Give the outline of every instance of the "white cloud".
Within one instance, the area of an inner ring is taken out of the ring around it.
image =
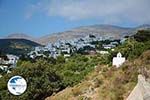
[[[46,13],[48,10],[45,8],[49,6],[46,5],[46,2],[42,2],[45,0],[38,2],[35,4],[30,4],[27,8],[27,12],[25,14],[25,18],[29,19],[34,15],[38,13]]]
[[[43,9],[45,10],[41,10],[49,16],[58,16],[63,17],[69,20],[75,20],[92,19],[99,19],[103,21],[103,23],[107,23],[112,24],[117,23],[121,23],[124,21],[130,21],[138,24],[149,23],[150,23],[150,15],[149,11],[150,7],[150,0],[48,0],[43,0],[47,2],[45,3],[44,4],[42,0],[41,3],[42,1],[41,5],[34,5],[36,9],[36,11],[39,10]],[[30,14],[32,15],[35,11],[34,11]]]

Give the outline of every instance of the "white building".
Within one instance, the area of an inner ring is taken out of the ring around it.
[[[7,71],[8,70],[8,66],[4,65],[0,65],[0,69],[4,71]]]
[[[107,45],[103,45],[103,48],[106,49],[110,49],[116,47],[115,45],[109,44]]]
[[[104,55],[105,54],[109,54],[109,52],[107,51],[96,51],[96,52],[101,54]]]
[[[119,52],[117,55],[117,57],[113,57],[113,66],[116,66],[117,68],[121,66],[125,61],[125,57],[122,57],[122,54]]]
[[[17,62],[19,59],[20,58],[14,55],[8,54],[5,56],[7,56],[7,60],[3,58],[0,58],[0,69],[3,71],[8,71],[10,67],[11,68],[16,67]]]
[[[12,65],[16,64],[19,58],[20,57],[18,57],[14,55],[7,54],[8,59],[9,59],[8,63],[10,64],[14,64]]]
[[[2,77],[1,73],[0,75],[0,79]]]
[[[65,58],[70,57],[70,54],[64,54],[64,56]]]

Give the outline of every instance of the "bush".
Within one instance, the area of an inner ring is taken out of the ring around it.
[[[139,30],[134,36],[135,40],[139,42],[143,42],[148,41],[150,40],[150,30]]]

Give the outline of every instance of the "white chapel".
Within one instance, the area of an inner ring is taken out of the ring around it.
[[[119,51],[119,53],[117,53],[117,57],[113,57],[113,66],[116,66],[117,68],[121,66],[125,61],[125,57],[122,57],[122,55]]]

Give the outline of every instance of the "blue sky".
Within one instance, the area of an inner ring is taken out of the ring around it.
[[[34,37],[38,37],[43,36],[47,34],[58,32],[60,32],[71,29],[76,27],[89,25],[100,24],[109,24],[127,27],[132,27],[137,26],[143,24],[149,24],[150,22],[150,14],[148,11],[150,8],[150,0],[96,0],[0,0],[0,37],[3,37],[9,35],[7,34],[16,33],[24,33],[30,35]]]

